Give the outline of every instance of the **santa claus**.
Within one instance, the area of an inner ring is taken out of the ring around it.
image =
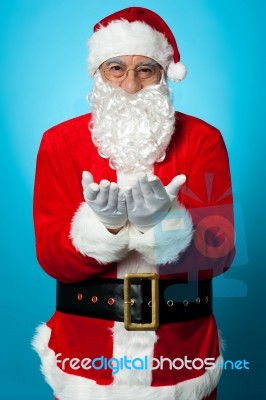
[[[155,13],[146,9],[135,7],[120,11],[105,18],[96,25],[89,43],[89,72],[94,80],[94,87],[90,97],[92,112],[59,124],[45,133],[40,146],[37,162],[34,199],[34,217],[38,260],[43,269],[57,281],[56,311],[49,321],[38,328],[34,341],[34,346],[41,358],[43,373],[58,400],[133,400],[136,396],[141,400],[216,400],[216,389],[222,369],[221,345],[212,309],[212,278],[228,269],[234,257],[234,239],[231,186],[227,152],[221,135],[218,130],[201,120],[175,111],[169,93],[167,78],[177,82],[185,78],[186,70],[181,61],[175,38],[166,23]]]

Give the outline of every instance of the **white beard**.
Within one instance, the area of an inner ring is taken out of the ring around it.
[[[134,94],[130,94],[119,88],[105,83],[98,72],[95,77],[95,84],[92,92],[90,96],[92,107],[92,122],[90,126],[93,142],[97,146],[99,154],[105,158],[109,158],[110,167],[125,173],[149,170],[155,162],[161,162],[165,157],[165,152],[171,138],[174,129],[175,119],[175,111],[172,103],[169,97],[169,91],[168,86],[164,83],[147,87]]]

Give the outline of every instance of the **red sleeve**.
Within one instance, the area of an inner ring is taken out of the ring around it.
[[[219,131],[206,124],[195,134],[191,135],[188,158],[189,158],[189,167],[187,173],[187,180],[186,185],[183,189],[180,199],[189,211],[192,217],[194,228],[194,233],[192,243],[179,261],[179,271],[188,271],[193,278],[196,274],[199,279],[208,279],[224,272],[229,268],[235,255],[234,238],[233,203],[229,163],[227,152],[223,139]]]
[[[176,134],[167,170],[172,172],[186,175],[187,180],[179,194],[180,203],[188,210],[192,217],[194,232],[190,246],[180,256],[178,261],[162,268],[161,272],[167,275],[177,274],[185,279],[209,279],[224,272],[230,267],[235,255],[234,238],[233,202],[228,154],[222,136],[217,129],[196,118],[179,114]],[[164,177],[165,183],[168,183],[167,179]]]
[[[46,272],[53,277],[63,282],[71,282],[83,280],[100,274],[110,268],[111,264],[105,265],[101,264],[93,258],[84,256],[75,249],[69,237],[71,221],[74,214],[83,200],[80,180],[81,175],[72,162],[71,151],[61,132],[57,132],[55,127],[44,134],[39,150],[37,159],[34,194],[34,222],[36,241],[36,250],[39,263]]]

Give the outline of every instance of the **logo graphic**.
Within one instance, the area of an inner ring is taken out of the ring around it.
[[[193,281],[197,280],[199,275],[210,277],[219,276],[214,280],[215,288],[214,296],[218,297],[246,297],[247,293],[247,287],[245,283],[238,279],[231,279],[222,273],[231,266],[236,267],[248,264],[247,250],[244,229],[242,210],[240,205],[235,206],[234,215],[231,204],[219,204],[232,194],[230,188],[217,198],[213,198],[213,182],[215,177],[213,173],[204,174],[205,180],[206,200],[204,201],[186,185],[183,194],[203,205],[201,207],[193,208],[188,210],[192,218],[194,227],[193,239],[188,249],[182,254],[177,262],[174,262],[160,268],[160,274],[186,273],[188,277],[188,281]],[[158,250],[160,247],[160,238],[167,229],[167,235],[175,237],[176,231],[184,226],[184,221],[180,221],[178,228],[173,228],[174,224],[171,221],[180,219],[180,212],[174,210],[167,215],[166,221],[155,226],[155,240],[159,243]],[[169,289],[167,296],[174,301],[180,301],[173,296],[177,296],[177,286],[180,290],[180,285],[174,285]],[[234,251],[235,244],[238,252],[234,262],[235,250]]]

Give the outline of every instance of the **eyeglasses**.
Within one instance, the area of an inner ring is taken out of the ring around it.
[[[158,72],[161,72],[161,68],[159,64],[155,65],[147,65],[139,66],[135,69],[129,69],[124,65],[116,64],[112,64],[103,69],[103,71],[104,75],[107,80],[114,82],[122,82],[126,77],[129,71],[134,71],[135,75],[142,81],[143,81],[154,78]]]

